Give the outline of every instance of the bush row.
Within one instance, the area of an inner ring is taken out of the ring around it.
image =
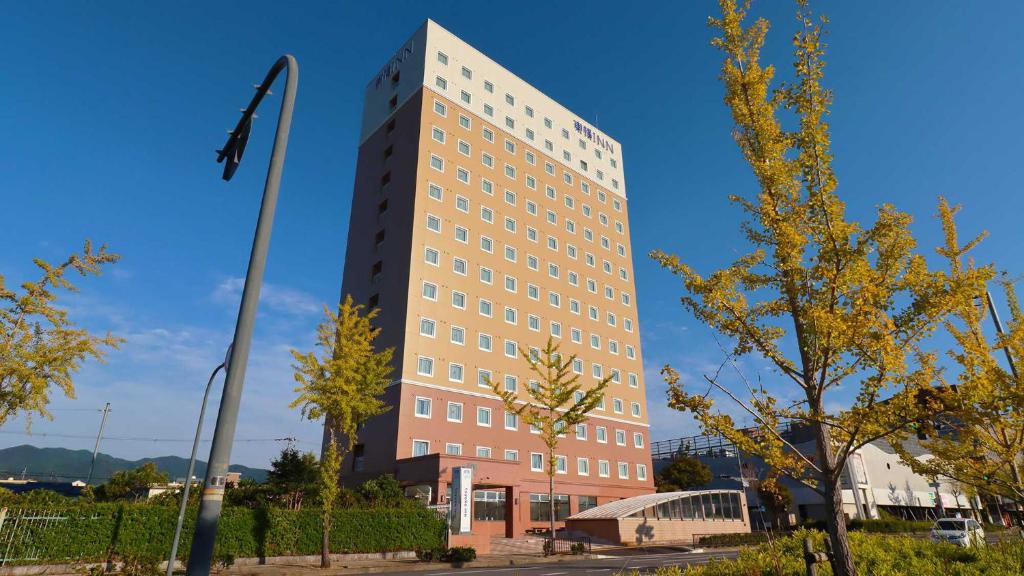
[[[178,512],[174,508],[133,504],[93,504],[46,512],[60,519],[21,521],[8,556],[16,563],[54,563],[103,560],[130,557],[163,558],[170,548]],[[276,508],[249,509],[228,507],[224,509],[219,525],[215,549],[215,558],[232,558],[319,554],[321,538],[320,509],[287,510]],[[433,512],[424,508],[404,509],[343,509],[335,512],[330,536],[332,553],[363,553],[440,548],[444,541],[444,522]],[[187,558],[197,509],[193,508],[187,513],[178,558]]]
[[[1024,540],[1016,539],[976,549],[961,549],[945,543],[937,544],[925,539],[911,537],[851,532],[850,543],[859,574],[875,576],[916,575],[985,576],[1018,576],[1024,573]],[[802,557],[802,539],[811,536],[816,550],[823,550],[825,535],[818,531],[800,530],[789,536],[775,541],[773,547],[766,544],[742,550],[735,560],[716,561],[700,566],[659,568],[656,572],[657,576],[744,576],[768,574],[783,576],[804,576],[806,570]],[[827,565],[821,567],[821,574],[831,574]]]

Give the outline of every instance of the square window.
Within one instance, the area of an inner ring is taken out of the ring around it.
[[[465,244],[468,243],[468,229],[461,226],[455,226],[455,239],[460,242]]]
[[[604,477],[610,477],[610,465],[608,461],[604,460],[599,460],[599,476]]]
[[[476,456],[483,458],[491,458],[491,447],[477,446],[476,449]]]
[[[434,112],[443,117],[445,117],[447,112],[447,106],[442,102],[435,100],[434,103]]]
[[[459,345],[464,345],[465,341],[465,329],[461,327],[452,325],[450,329],[450,339],[451,343]]]
[[[439,252],[435,249],[427,247],[429,248],[425,248],[425,262],[431,265],[435,266],[439,266]]]
[[[430,418],[432,405],[431,399],[422,397],[415,397],[415,417]]]
[[[427,455],[429,452],[429,441],[421,440],[413,440],[412,452],[412,456],[415,457]]]
[[[467,129],[471,129],[471,119],[467,116],[460,114],[459,119],[459,123],[462,128]]]
[[[446,443],[446,454],[458,456],[462,454],[462,445],[455,443]]]
[[[443,196],[443,192],[441,187],[435,184],[430,183],[432,184],[428,184],[428,196],[435,200],[441,201]]]
[[[448,62],[448,56],[445,54],[441,52],[437,52],[437,61],[443,65],[447,66]]]
[[[505,449],[504,452],[504,459],[507,461],[518,461],[518,451],[511,449]]]
[[[544,456],[540,453],[531,453],[530,458],[531,467],[531,471],[543,471],[543,462]]]
[[[514,325],[517,323],[517,309],[509,307],[505,307],[504,316],[505,322]]]
[[[422,356],[418,358],[417,369],[417,374],[425,376],[433,376],[433,359],[428,357]]]
[[[481,334],[477,337],[477,347],[486,352],[491,352],[491,336],[488,334]]]
[[[453,291],[452,294],[452,306],[459,309],[465,309],[466,305],[466,296],[463,292]]]
[[[436,301],[437,297],[437,285],[429,282],[423,282],[423,288],[422,295],[424,298],[432,301]]]
[[[427,337],[434,338],[435,336],[436,324],[434,320],[426,318],[420,318],[420,334]]]
[[[472,79],[473,74],[471,70],[467,67],[463,66],[461,70],[462,76],[467,79]]]
[[[456,402],[448,402],[447,419],[448,421],[461,423],[463,416],[463,404]]]
[[[479,302],[479,314],[486,317],[492,317],[492,304],[490,301],[481,299]]]
[[[461,364],[453,363],[449,363],[449,374],[448,379],[453,382],[457,382],[460,383],[464,381],[464,368]]]
[[[598,426],[595,433],[597,442],[602,443],[607,443],[608,440],[607,435],[607,428],[600,426]]]
[[[443,159],[435,155],[431,155],[430,160],[430,164],[431,168],[441,172],[445,171],[444,170],[444,163]]]
[[[644,448],[644,438],[643,433],[637,432],[633,434],[634,440],[634,448]]]
[[[491,427],[491,409],[486,407],[477,407],[477,424],[480,426]]]
[[[518,430],[518,415],[515,413],[506,411],[504,417],[504,425],[505,429],[510,430]]]
[[[436,141],[441,143],[445,143],[445,132],[441,129],[437,127],[432,127],[432,138]]]
[[[456,196],[456,209],[467,214],[469,210],[469,201],[467,198],[460,196]]]
[[[504,346],[504,350],[505,356],[512,358],[516,358],[518,349],[515,341],[509,340],[505,340]]]
[[[577,471],[578,475],[583,476],[589,476],[589,460],[586,458],[577,458]]]
[[[491,388],[491,377],[492,375],[490,371],[485,369],[478,369],[477,383],[479,387],[487,388]]]
[[[493,93],[494,87],[492,83],[488,81],[484,81],[484,90],[490,93]]]

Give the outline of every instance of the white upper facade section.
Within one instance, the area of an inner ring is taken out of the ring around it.
[[[382,125],[388,117],[422,86],[437,92],[486,121],[534,148],[601,187],[621,197],[626,196],[621,147],[619,143],[431,20],[427,21],[391,58],[366,87],[363,122],[360,144]]]

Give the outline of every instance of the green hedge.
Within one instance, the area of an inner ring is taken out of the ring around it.
[[[176,508],[139,504],[94,504],[47,512],[62,519],[21,522],[9,558],[19,564],[101,561],[106,559],[132,557],[163,558],[169,551],[177,515]],[[307,509],[298,511],[278,509],[225,508],[219,524],[215,552],[216,558],[304,555],[319,554],[321,540],[320,509]],[[335,553],[377,552],[441,548],[444,540],[444,522],[433,512],[424,508],[405,509],[343,509],[335,512],[331,531],[331,549]],[[179,549],[179,558],[187,558],[196,510],[192,508],[187,515]],[[14,529],[11,517],[2,532]]]

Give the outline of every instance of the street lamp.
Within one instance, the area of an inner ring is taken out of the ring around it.
[[[211,567],[215,538],[222,507],[228,469],[254,324],[263,277],[293,111],[298,79],[297,62],[292,55],[284,55],[272,66],[222,149],[218,151],[218,162],[225,162],[223,180],[230,180],[242,158],[251,129],[252,119],[256,109],[281,71],[287,69],[286,82],[271,156],[232,345],[228,360],[225,380],[186,571],[189,576],[208,576]]]

